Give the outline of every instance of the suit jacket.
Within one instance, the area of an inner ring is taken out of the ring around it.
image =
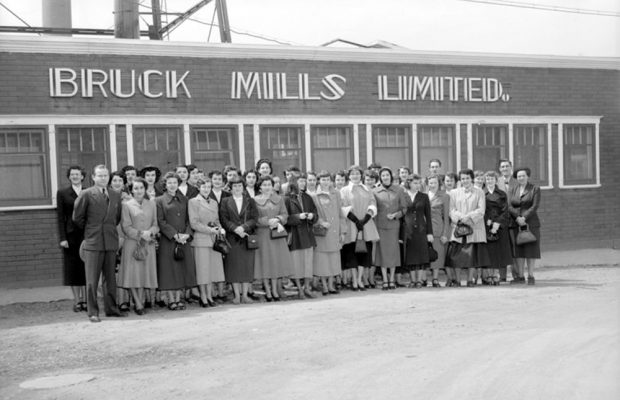
[[[497,187],[501,190],[505,192],[509,201],[509,198],[511,194],[512,189],[516,186],[518,186],[518,183],[516,179],[511,176],[510,177],[510,178],[507,183],[505,179],[501,174],[497,180]]]
[[[258,212],[255,201],[248,196],[244,195],[242,201],[241,211],[238,212],[234,197],[232,195],[222,199],[219,208],[219,215],[222,226],[227,231],[227,238],[230,240],[241,241],[238,235],[233,232],[237,227],[242,226],[245,232],[249,234],[254,233],[257,224],[258,216]]]
[[[212,189],[209,195],[209,198],[215,200],[218,204],[221,203],[224,198],[231,196],[231,193],[223,190],[222,189],[221,194],[220,201],[218,201],[216,196],[213,191]]]
[[[84,229],[84,249],[94,251],[117,251],[119,247],[119,238],[117,227],[121,218],[121,199],[120,194],[106,187],[109,199],[106,198],[98,187],[94,186],[82,191],[75,202],[73,214],[73,220],[77,227]]]
[[[57,198],[57,215],[59,235],[59,241],[69,240],[70,241],[81,241],[83,237],[83,230],[76,226],[72,219],[75,201],[78,196],[73,189],[72,185],[58,190],[56,198]]]
[[[540,202],[540,188],[530,183],[528,183],[525,187],[523,194],[519,196],[519,184],[512,188],[511,194],[509,200],[509,212],[512,217],[512,226],[517,226],[515,219],[519,216],[524,216],[527,224],[533,227],[540,227],[540,221],[537,212]]]

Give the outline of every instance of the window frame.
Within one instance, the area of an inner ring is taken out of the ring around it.
[[[564,189],[597,188],[601,188],[600,177],[600,121],[587,121],[582,122],[576,121],[570,121],[572,122],[559,123],[557,131],[557,140],[558,162],[559,188]],[[594,156],[593,165],[595,169],[593,183],[576,184],[566,183],[564,175],[564,165],[565,161],[564,156],[564,143],[563,139],[564,133],[564,128],[567,126],[593,126],[593,148]]]
[[[31,131],[38,130],[41,132],[43,148],[43,161],[42,165],[45,173],[43,180],[45,186],[44,191],[47,191],[43,197],[35,199],[7,200],[5,204],[5,200],[0,200],[0,211],[20,210],[48,208],[54,206],[55,192],[54,181],[52,177],[52,162],[55,158],[52,154],[49,126],[45,125],[1,125],[0,131],[14,131],[27,130]],[[15,203],[26,203],[21,205]],[[1,154],[9,154],[7,153],[0,153]]]
[[[512,135],[512,127],[517,123],[510,121],[504,122],[480,123],[473,123],[469,124],[471,131],[471,136],[468,140],[471,147],[471,153],[468,154],[470,162],[468,162],[472,170],[476,170],[475,163],[476,158],[475,156],[476,148],[480,148],[475,144],[476,134],[476,130],[482,127],[501,127],[505,128],[506,135],[505,146],[505,157],[512,160],[513,158]],[[498,169],[496,163],[493,167],[494,171]],[[485,148],[491,148],[490,146]]]
[[[131,156],[132,164],[139,168],[145,167],[142,165],[137,165],[136,156],[137,152],[136,131],[140,129],[150,129],[148,128],[159,129],[163,128],[172,129],[178,129],[180,142],[178,151],[180,155],[180,161],[173,166],[174,169],[178,165],[183,164],[187,162],[186,158],[185,149],[186,147],[184,131],[184,126],[180,124],[131,124],[131,152],[132,152]],[[162,173],[165,173],[165,167],[158,165],[156,166],[162,169]]]
[[[543,122],[537,123],[517,122],[515,123],[511,123],[509,136],[510,138],[510,145],[509,158],[513,163],[513,167],[520,167],[516,163],[516,157],[515,155],[517,147],[516,143],[517,139],[517,135],[516,128],[521,127],[543,127],[545,130],[545,153],[547,173],[546,179],[541,182],[540,189],[549,189],[553,187],[552,160],[552,124]]]
[[[316,169],[315,156],[315,151],[328,150],[344,150],[348,152],[350,163],[343,168],[344,169],[348,168],[350,165],[355,163],[354,144],[354,125],[348,124],[309,124],[310,148],[310,155],[311,165],[313,169]],[[315,135],[314,128],[344,128],[350,130],[348,131],[349,147],[324,148],[315,148],[313,144],[313,139]],[[333,173],[334,171],[328,171]]]
[[[379,124],[370,124],[370,143],[368,144],[372,149],[372,159],[368,161],[369,165],[371,163],[377,162],[376,152],[377,148],[382,149],[395,149],[399,147],[379,147],[375,146],[375,128],[404,128],[409,130],[404,134],[408,141],[408,144],[405,149],[406,157],[406,165],[410,167],[413,165],[413,154],[414,148],[417,144],[414,140],[413,136],[414,132],[414,124],[398,124],[381,123]],[[389,166],[395,173],[402,164]]]
[[[301,156],[299,168],[304,171],[306,167],[306,136],[305,125],[301,124],[257,124],[260,137],[260,151],[258,159],[263,158],[267,158],[273,162],[274,161],[273,150],[286,150],[288,149],[271,149],[269,146],[270,143],[268,129],[280,129],[284,128],[289,129],[298,129],[300,134],[299,139],[299,148],[289,148],[288,150],[299,150]],[[272,171],[272,176],[280,176],[277,171]]]
[[[455,171],[458,171],[459,167],[457,165],[457,153],[461,150],[456,146],[460,144],[457,139],[459,132],[457,128],[458,122],[453,123],[416,123],[416,133],[417,139],[415,152],[416,150],[418,169],[419,173],[426,175],[428,172],[428,166],[422,165],[421,161],[421,128],[429,127],[434,128],[452,128],[453,152],[451,161]],[[450,172],[445,160],[441,160],[444,173]]]
[[[192,163],[196,164],[196,154],[197,150],[195,146],[194,137],[195,130],[223,129],[227,129],[231,130],[231,146],[230,150],[232,153],[232,164],[239,168],[240,159],[244,156],[240,153],[239,144],[239,125],[229,124],[219,124],[215,125],[211,124],[191,124],[189,128],[190,143],[189,144],[190,152]],[[200,150],[206,153],[211,152],[206,150]],[[203,171],[207,173],[211,171]]]

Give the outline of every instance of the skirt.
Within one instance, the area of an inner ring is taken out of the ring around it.
[[[200,247],[193,247],[194,251],[196,270],[196,280],[198,285],[209,284],[215,282],[221,282],[225,281],[222,257],[220,253],[214,251],[212,247]]]
[[[227,237],[231,246],[231,250],[224,260],[224,273],[226,282],[233,283],[248,283],[254,281],[254,259],[256,250],[248,250],[246,246],[246,239],[239,239],[236,234],[228,233]]]
[[[512,264],[512,250],[508,231],[504,229],[500,229],[498,232],[499,240],[492,242],[487,242],[486,246],[488,251],[491,262],[491,268],[500,268],[505,267]]]
[[[378,229],[380,240],[375,246],[376,250],[375,261],[374,265],[384,268],[394,268],[400,264],[399,229]]]
[[[367,253],[355,253],[356,242],[352,242],[344,245],[342,251],[344,252],[345,262],[342,266],[342,270],[358,268],[358,266],[363,267],[371,267],[372,261],[373,241],[368,241],[364,243],[366,243]]]
[[[444,268],[445,265],[447,244],[442,244],[439,238],[435,237],[435,239],[432,244],[434,248],[438,255],[437,260],[431,263],[430,266],[431,269],[435,269]]]
[[[492,264],[488,254],[485,243],[466,243],[450,242],[446,254],[446,263],[448,267],[455,268],[473,268],[488,267]]]
[[[513,258],[537,259],[541,259],[540,242],[540,227],[531,227],[530,225],[529,229],[534,235],[537,239],[537,241],[532,243],[528,243],[523,245],[516,245],[516,237],[518,229],[515,228],[510,230],[511,237],[513,245]]]
[[[257,239],[259,248],[254,251],[255,260],[254,269],[254,279],[275,279],[290,276],[290,272],[292,262],[289,249],[287,243],[287,238],[283,238],[271,239],[269,229],[265,227],[259,227],[257,230]]]
[[[292,259],[291,278],[296,279],[313,278],[313,248],[309,248],[305,249],[295,250],[289,251]]]
[[[74,240],[68,237],[67,240],[70,248],[63,249],[63,282],[65,286],[86,286],[85,268],[84,263],[79,255],[79,250],[81,242],[81,238]]]
[[[313,272],[315,276],[323,277],[327,277],[339,275],[342,271],[341,264],[341,251],[327,252],[314,251],[314,265]]]

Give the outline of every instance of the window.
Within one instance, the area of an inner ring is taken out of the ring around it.
[[[442,163],[442,172],[455,171],[455,129],[454,125],[418,125],[419,170],[424,176],[427,173],[430,160],[435,159],[439,159]]]
[[[58,182],[60,187],[64,186],[62,183],[66,182],[66,171],[70,165],[78,165],[85,169],[86,175],[84,182],[86,186],[92,185],[91,174],[92,169],[95,165],[102,164],[109,165],[108,142],[108,127],[58,127],[56,131],[57,145]]]
[[[237,141],[237,134],[236,129],[232,128],[218,127],[196,127],[192,129],[192,162],[207,173],[214,170],[222,170],[225,165],[237,165],[235,161],[236,148],[238,148]]]
[[[563,125],[563,134],[562,138],[563,152],[563,184],[570,185],[597,184],[595,150],[595,125]]]
[[[411,128],[408,126],[373,126],[372,136],[374,153],[373,161],[383,166],[388,166],[394,170],[403,165],[411,166],[410,157],[410,142]]]
[[[530,178],[532,182],[540,186],[549,186],[548,156],[547,125],[514,125],[513,131],[514,135],[514,167],[529,167],[532,174]]]
[[[48,204],[50,196],[50,185],[47,154],[46,131],[41,128],[1,128],[0,133],[0,185],[3,189],[0,193],[0,206],[11,206]]]
[[[134,158],[134,165],[139,169],[147,165],[155,165],[164,173],[171,170],[174,170],[176,166],[182,163],[182,129],[179,127],[155,126],[133,126]]]
[[[508,130],[506,125],[473,125],[473,164],[474,170],[478,170],[487,171],[491,170],[496,171],[500,159],[504,158],[508,158]]]
[[[314,126],[311,129],[312,145],[312,165],[316,172],[323,170],[330,172],[346,169],[352,164],[351,127],[328,127]]]
[[[273,170],[273,175],[281,175],[286,168],[290,165],[295,165],[304,170],[303,159],[303,148],[302,127],[261,127],[261,153],[267,158],[271,158]]]

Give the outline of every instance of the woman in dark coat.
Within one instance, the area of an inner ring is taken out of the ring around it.
[[[495,171],[490,171],[485,174],[486,185],[484,190],[486,203],[484,220],[487,232],[495,235],[498,239],[494,241],[489,241],[487,236],[487,248],[491,261],[491,268],[486,275],[488,280],[487,284],[499,285],[500,279],[499,269],[506,269],[507,265],[512,264],[512,256],[508,228],[510,220],[510,216],[508,212],[508,202],[506,193],[497,187],[498,175]]]
[[[426,274],[426,269],[430,268],[430,261],[429,257],[428,244],[434,242],[430,202],[428,195],[421,191],[422,181],[421,177],[415,174],[406,181],[405,190],[409,198],[407,204],[406,212],[403,220],[404,264],[410,270],[411,282],[410,287],[420,288]]]
[[[168,307],[170,310],[185,309],[185,304],[180,299],[181,290],[197,286],[195,271],[195,263],[192,249],[189,244],[192,238],[192,231],[190,225],[188,213],[188,199],[177,189],[182,179],[175,173],[169,171],[164,178],[166,192],[156,199],[158,225],[160,229],[161,236],[159,249],[157,257],[157,270],[159,289],[163,291],[168,291]],[[175,260],[174,255],[174,250],[178,243],[184,254],[183,260]]]
[[[513,240],[513,257],[515,257],[518,276],[518,283],[525,283],[524,268],[524,264],[527,263],[528,269],[528,277],[527,281],[528,285],[535,285],[534,273],[535,260],[540,258],[541,254],[540,249],[540,222],[537,212],[539,205],[541,196],[539,187],[534,185],[529,182],[531,171],[528,167],[515,169],[513,176],[517,180],[518,184],[513,187],[511,191],[509,203],[509,212],[513,220],[512,222],[511,233]],[[516,245],[516,238],[519,230],[527,226],[537,239],[537,241],[521,245]]]
[[[219,215],[220,221],[226,232],[227,239],[231,245],[231,250],[224,260],[224,270],[226,281],[233,284],[234,302],[251,303],[248,293],[249,286],[254,279],[254,251],[247,248],[247,236],[255,232],[258,215],[256,204],[250,196],[244,193],[245,185],[244,181],[238,177],[228,182],[232,195],[224,198],[220,204]]]
[[[313,250],[316,245],[316,241],[313,232],[313,224],[317,222],[318,218],[316,206],[310,195],[299,190],[296,178],[293,178],[287,187],[288,192],[284,199],[288,215],[286,227],[289,233],[289,248],[292,260],[292,272],[291,276],[298,288],[299,292],[299,298],[314,297],[311,291],[311,285],[313,278]],[[303,288],[301,282],[302,278],[304,282]]]
[[[63,281],[64,285],[71,287],[74,298],[73,312],[87,311],[85,299],[85,269],[84,264],[79,255],[79,249],[83,238],[84,232],[74,224],[72,218],[74,203],[82,189],[82,183],[85,177],[85,171],[79,166],[70,166],[67,171],[66,175],[71,185],[57,191],[57,212],[60,246],[63,250]]]

